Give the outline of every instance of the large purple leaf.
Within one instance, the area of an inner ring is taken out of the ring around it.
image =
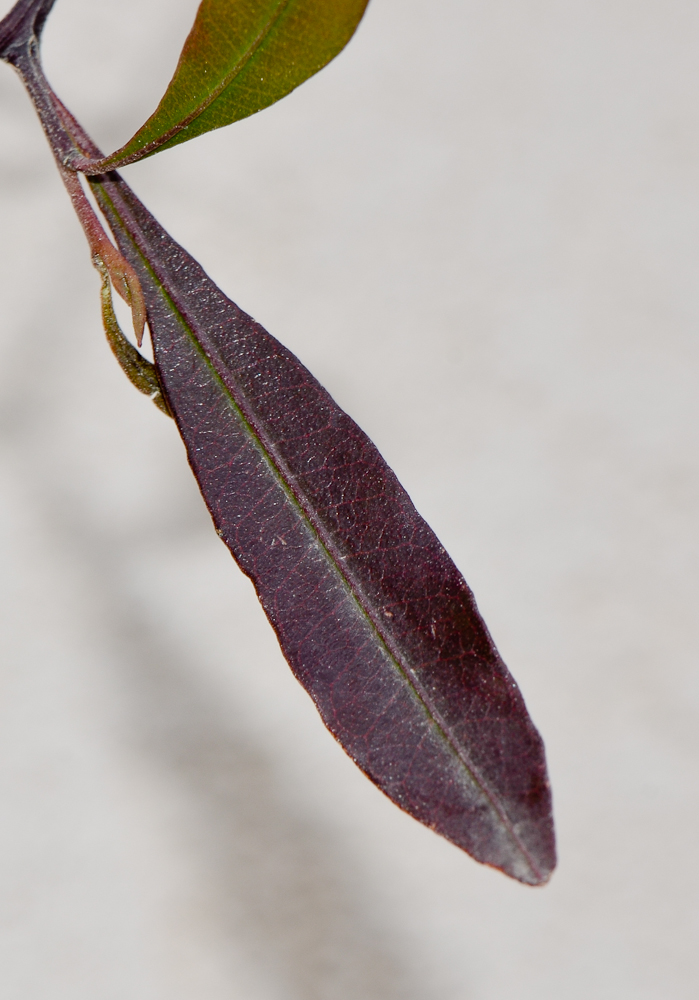
[[[138,272],[145,292],[157,370],[216,529],[255,588],[291,668],[313,699],[326,725],[362,770],[403,809],[482,861],[530,885],[545,882],[556,864],[551,803],[542,741],[528,716],[522,696],[494,646],[465,581],[370,440],[293,355],[227,298],[183,249],[172,240],[116,174],[91,180],[93,190],[123,253]]]

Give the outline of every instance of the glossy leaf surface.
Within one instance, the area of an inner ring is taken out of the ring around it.
[[[317,72],[338,54],[352,37],[369,0],[202,0],[193,28],[185,43],[176,71],[157,110],[128,143],[101,163],[100,169],[123,165],[249,116],[279,100]]]
[[[499,656],[463,578],[369,439],[291,353],[228,299],[150,215],[120,179],[113,175],[91,183],[123,253],[142,278],[159,377],[218,533],[252,581],[291,668],[316,703],[324,722],[359,766],[399,806],[479,859],[531,885],[546,881],[555,863],[551,802],[542,742],[529,718],[519,690]]]

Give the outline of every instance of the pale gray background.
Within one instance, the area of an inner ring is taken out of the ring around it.
[[[468,579],[546,741],[555,796],[561,865],[547,888],[533,891],[479,865],[398,811],[368,783],[331,739],[283,661],[251,590],[212,530],[172,425],[125,382],[102,340],[97,278],[31,108],[13,72],[0,65],[0,430],[1,434],[0,963],[3,999],[25,1000],[690,1000],[698,987],[699,653],[699,7],[694,0],[373,0],[355,40],[334,64],[272,110],[126,170],[127,178],[157,216],[234,299],[298,354],[377,443]],[[59,0],[46,32],[46,67],[59,92],[103,146],[113,150],[147,117],[166,85],[196,8],[196,0]]]

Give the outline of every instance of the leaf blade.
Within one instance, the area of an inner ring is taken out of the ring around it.
[[[281,99],[332,60],[350,40],[368,4],[368,0],[203,0],[171,81],[156,111],[124,146],[98,163],[100,172],[135,161],[204,133],[249,116]]]
[[[124,254],[140,274],[147,302],[159,376],[218,532],[253,583],[294,673],[312,696],[325,723],[359,766],[396,804],[479,859],[531,885],[545,882],[556,863],[550,797],[543,746],[516,685],[498,655],[464,580],[371,442],[289,352],[217,289],[198,265],[163,231],[121,180],[109,179],[91,183]]]

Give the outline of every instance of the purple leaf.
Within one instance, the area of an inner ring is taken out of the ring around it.
[[[522,696],[494,646],[465,581],[370,440],[291,353],[228,299],[184,250],[169,237],[116,173],[90,182],[122,252],[139,274],[145,295],[158,375],[216,529],[255,588],[291,668],[313,699],[326,725],[361,769],[400,807],[480,860],[530,885],[546,882],[556,862],[551,805],[542,741],[528,716]]]

